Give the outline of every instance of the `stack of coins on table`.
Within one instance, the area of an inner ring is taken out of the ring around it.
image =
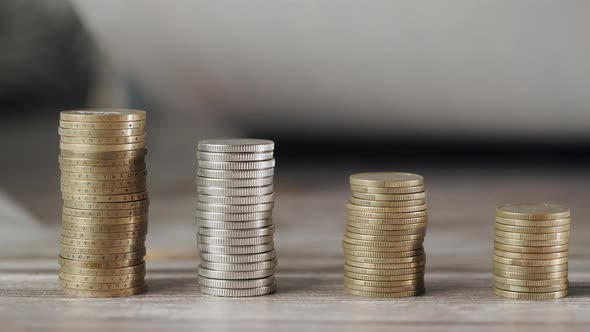
[[[383,298],[392,298],[414,296],[424,294],[424,272],[426,259],[423,246],[428,219],[423,177],[415,174],[391,172],[376,172],[350,175],[351,201],[347,204],[348,221],[343,243],[345,258],[344,286],[347,293],[359,296]]]
[[[86,111],[63,111],[60,116],[60,149],[61,189],[64,202],[59,257],[60,271],[59,281],[66,295],[89,297],[115,297],[139,294],[147,290],[144,281],[145,272],[144,255],[149,200],[146,186],[145,141],[145,112],[129,110],[90,110]]]
[[[545,300],[561,298],[567,296],[568,288],[568,250],[570,223],[570,210],[565,207],[549,204],[510,204],[499,206],[496,211],[494,263],[494,291],[496,295],[507,298],[527,300]]]
[[[197,189],[198,193],[197,212],[198,233],[197,237],[201,260],[199,271],[200,291],[208,295],[235,297],[257,296],[273,293],[276,289],[274,271],[277,261],[273,240],[274,228],[272,220],[272,210],[274,206],[274,196],[273,181],[275,161],[273,157],[274,143],[268,140],[250,139],[219,139],[199,141],[197,156],[199,167],[197,171]]]

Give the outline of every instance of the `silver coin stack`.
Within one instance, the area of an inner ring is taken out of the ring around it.
[[[274,228],[272,220],[272,210],[274,206],[274,195],[273,181],[275,161],[273,157],[274,144],[271,140],[249,139],[212,139],[199,141],[197,150],[198,167],[196,180],[198,193],[197,214],[198,233],[197,238],[201,261],[199,269],[199,284],[202,293],[216,296],[235,297],[257,296],[269,294],[276,290],[274,271],[277,261],[273,240]]]

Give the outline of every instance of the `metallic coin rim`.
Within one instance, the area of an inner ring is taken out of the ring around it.
[[[274,152],[272,151],[251,153],[221,153],[201,151],[197,151],[197,159],[200,161],[209,161],[232,162],[238,162],[261,161],[268,160],[274,158]]]
[[[64,295],[69,296],[95,298],[118,297],[123,297],[137,295],[147,292],[147,286],[145,284],[139,287],[120,290],[114,291],[92,291],[72,289],[63,289]]]
[[[357,205],[349,203],[345,207],[349,210],[364,212],[373,213],[396,213],[415,212],[424,211],[428,209],[427,204],[418,205],[414,206],[402,207],[383,207],[365,206]]]
[[[522,300],[546,300],[562,298],[568,296],[568,290],[546,293],[521,293],[502,290],[494,288],[494,294],[500,297]]]
[[[496,208],[496,215],[500,217],[512,219],[529,220],[548,220],[561,219],[570,217],[570,209],[560,205],[545,203],[521,203],[517,204],[505,204],[501,205]],[[558,211],[551,213],[519,212],[514,212],[507,209],[526,205],[539,206],[547,207],[558,208]]]
[[[253,153],[273,151],[275,143],[271,140],[259,139],[243,139],[239,138],[237,139],[212,139],[202,140],[198,142],[197,147],[198,151],[221,153]]]
[[[422,185],[424,184],[424,180],[423,176],[416,174],[412,173],[400,172],[365,172],[363,173],[358,173],[350,175],[349,182],[351,185],[355,185],[371,187],[406,187]],[[388,174],[390,176],[403,176],[408,177],[405,179],[387,179]],[[374,175],[375,176],[380,174],[384,178],[378,179],[366,178]]]
[[[425,191],[425,187],[423,184],[421,185],[405,187],[375,187],[363,186],[351,184],[350,187],[350,191],[355,192],[363,193],[384,194],[399,194],[416,193],[420,192]]]
[[[254,288],[246,289],[234,289],[206,287],[202,286],[201,285],[200,290],[203,294],[221,297],[250,297],[267,295],[276,292],[276,284],[272,284],[272,285]]]

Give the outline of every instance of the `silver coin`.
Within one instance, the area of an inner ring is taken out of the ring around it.
[[[213,161],[199,160],[198,163],[199,168],[209,169],[216,170],[258,170],[267,169],[271,168],[275,166],[275,159],[271,159],[269,160],[260,161],[244,162],[235,162]]]
[[[209,139],[205,140],[198,141],[198,150],[201,151],[226,153],[254,153],[272,151],[274,150],[274,142],[270,140],[258,139]]]
[[[198,195],[198,199],[200,202],[212,204],[233,205],[250,205],[259,204],[270,203],[274,201],[275,197],[274,192],[266,195],[260,196],[242,196],[238,197],[230,196],[218,196],[202,195]]]
[[[202,244],[206,244],[224,246],[243,246],[260,245],[272,242],[273,240],[273,235],[245,238],[234,238],[212,237],[198,235],[197,238],[198,243]]]
[[[197,211],[195,216],[199,219],[203,219],[213,221],[253,221],[265,219],[268,219],[272,217],[272,211],[267,211],[251,213],[221,213],[217,212]]]
[[[225,271],[244,272],[251,271],[264,270],[274,268],[277,266],[277,259],[267,261],[254,263],[221,263],[202,261],[201,262],[200,266],[205,269],[213,270],[218,271]]]
[[[197,173],[198,176],[207,178],[224,179],[254,179],[261,178],[270,177],[274,175],[274,168],[269,168],[261,170],[213,170],[202,168],[198,168]],[[62,176],[63,178],[63,171]]]
[[[198,281],[201,286],[215,288],[236,289],[254,288],[266,286],[274,284],[275,280],[274,275],[265,278],[245,280],[226,280],[212,279],[200,276],[198,277]]]
[[[198,247],[201,252],[216,254],[237,255],[246,254],[253,254],[262,253],[270,251],[274,249],[274,244],[275,243],[271,242],[266,244],[261,245],[243,246],[223,246],[204,244],[198,244]]]
[[[273,176],[266,177],[253,179],[219,179],[209,178],[197,176],[196,181],[197,185],[201,186],[212,187],[234,188],[237,187],[241,188],[248,187],[259,187],[271,185],[273,184]]]
[[[274,185],[267,185],[269,186],[257,187],[234,188],[212,187],[198,186],[197,189],[198,194],[204,195],[219,196],[260,196],[269,194],[274,192]]]
[[[275,226],[269,226],[269,227],[254,229],[231,230],[223,229],[216,229],[206,228],[200,227],[198,232],[200,235],[212,237],[233,238],[249,238],[254,237],[265,236],[274,234]]]
[[[257,212],[270,211],[274,208],[274,203],[255,204],[247,205],[233,205],[213,204],[209,204],[201,202],[197,202],[197,210],[207,212],[227,213],[234,214],[255,213]]]
[[[273,225],[273,221],[271,218],[259,220],[245,221],[221,221],[209,220],[201,219],[197,218],[197,225],[203,228],[223,230],[246,230],[250,229],[261,228]]]
[[[213,152],[197,151],[197,158],[199,161],[204,160],[211,161],[232,162],[259,161],[268,160],[273,158],[273,151],[254,153],[217,153]]]
[[[200,266],[199,267],[198,272],[200,276],[213,279],[233,280],[254,279],[264,278],[270,276],[274,274],[274,268],[269,269],[252,271],[219,271],[206,269]]]
[[[254,263],[267,261],[276,258],[276,250],[270,250],[272,251],[256,254],[229,255],[217,254],[213,254],[202,252],[200,254],[201,261],[205,261],[219,263],[233,263],[237,264],[248,263]]]
[[[262,287],[245,289],[230,289],[214,288],[201,286],[200,289],[202,293],[209,295],[221,297],[250,297],[266,295],[272,293],[276,292],[276,283],[271,285]]]

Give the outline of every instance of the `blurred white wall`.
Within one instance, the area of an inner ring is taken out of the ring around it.
[[[350,129],[392,133],[539,136],[590,135],[590,1],[512,0],[380,1],[236,1],[76,0],[75,4],[118,68],[132,72],[143,80],[150,92],[160,100],[169,112],[192,113],[201,118],[230,123],[254,121],[302,130],[332,132]]]

